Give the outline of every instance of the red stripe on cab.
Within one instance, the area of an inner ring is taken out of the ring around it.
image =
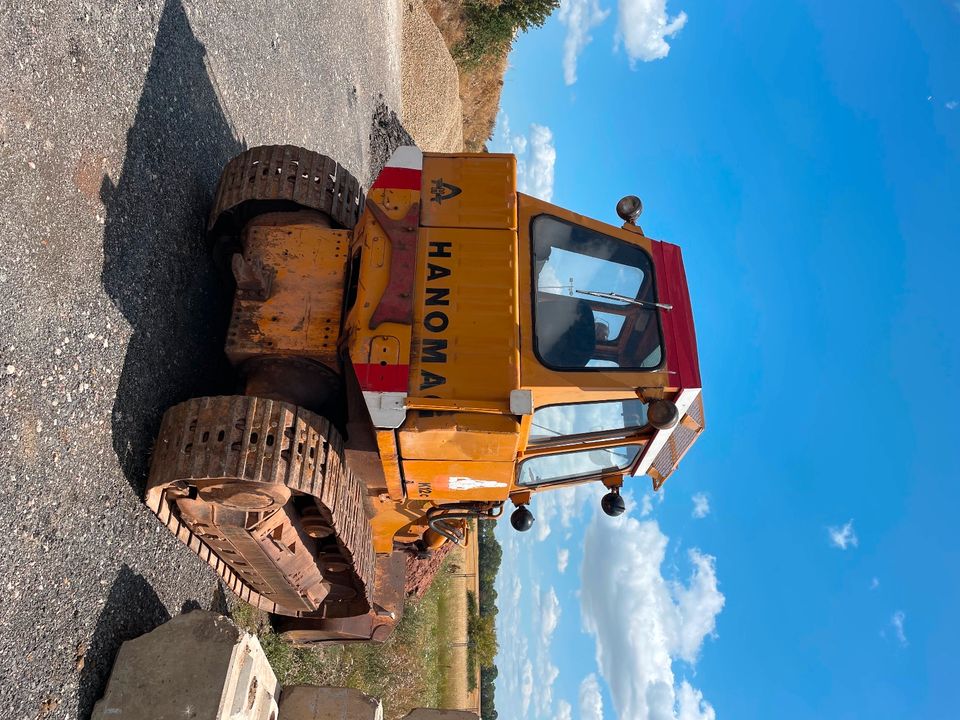
[[[407,392],[409,379],[409,365],[354,364],[353,366],[361,389],[365,391],[388,392]]]
[[[421,169],[416,169],[386,166],[380,173],[370,189],[388,189],[411,190],[420,190],[421,184]]]

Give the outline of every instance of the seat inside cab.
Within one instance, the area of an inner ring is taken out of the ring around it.
[[[642,248],[546,214],[535,217],[532,224],[533,260],[535,287],[534,331],[536,352],[542,363],[553,370],[570,370],[597,367],[649,370],[659,367],[663,359],[652,263],[649,256]]]

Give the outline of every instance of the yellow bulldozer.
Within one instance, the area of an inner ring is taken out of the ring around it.
[[[209,222],[211,242],[235,279],[235,294],[225,350],[242,381],[237,395],[194,398],[165,412],[152,460],[145,501],[169,529],[214,568],[237,596],[272,614],[275,627],[294,643],[386,639],[402,611],[406,558],[430,553],[445,542],[462,543],[470,520],[498,518],[509,500],[513,528],[527,531],[535,521],[528,507],[533,495],[592,481],[607,487],[601,506],[609,516],[623,513],[623,478],[647,473],[658,490],[704,427],[700,376],[691,306],[679,247],[647,238],[637,223],[642,203],[631,195],[616,204],[621,228],[590,219],[518,192],[516,158],[505,154],[430,154],[408,146],[396,150],[365,196],[357,180],[329,157],[290,145],[250,148],[230,162],[221,176]]]

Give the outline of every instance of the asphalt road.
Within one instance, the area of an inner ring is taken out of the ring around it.
[[[296,143],[334,156],[366,184],[402,133],[389,108],[400,108],[400,0],[316,0],[289,2],[159,0],[89,2],[3,0],[0,4],[0,519],[4,598],[0,606],[0,714],[7,718],[85,718],[102,691],[118,646],[186,608],[224,608],[225,598],[213,573],[162,528],[140,501],[151,443],[164,408],[189,397],[229,390],[232,380],[221,351],[230,301],[203,248],[203,224],[219,169],[246,145]]]

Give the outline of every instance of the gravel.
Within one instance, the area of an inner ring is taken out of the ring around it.
[[[140,501],[151,444],[164,408],[191,396],[231,390],[233,379],[221,353],[230,299],[204,249],[204,218],[221,166],[245,146],[288,141],[335,157],[366,184],[404,133],[391,109],[402,107],[400,72],[401,3],[397,0],[313,0],[303,3],[163,1],[89,2],[5,0],[0,6],[0,274],[0,525],[7,533],[0,549],[5,597],[0,612],[0,709],[7,718],[85,718],[103,688],[119,644],[186,610],[198,607],[224,609],[227,600],[214,574],[161,526]]]
[[[461,103],[458,71],[439,30],[420,0],[403,0],[401,85],[402,93],[402,115],[405,126],[424,152],[459,152],[463,150],[463,111]]]

